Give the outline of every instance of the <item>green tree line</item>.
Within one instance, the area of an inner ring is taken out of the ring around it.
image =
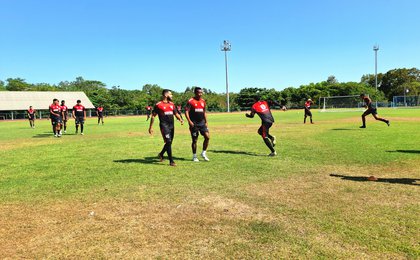
[[[238,93],[230,93],[230,103],[232,111],[249,108],[255,94],[266,100],[275,101],[290,108],[299,108],[303,106],[305,100],[310,98],[316,102],[320,97],[357,95],[364,93],[369,94],[374,100],[383,101],[392,101],[392,97],[397,95],[402,96],[405,91],[409,95],[420,95],[420,70],[416,68],[402,68],[391,70],[385,73],[378,73],[378,91],[376,91],[374,74],[367,74],[362,76],[360,82],[340,82],[333,76],[328,77],[325,81],[303,85],[297,88],[289,87],[279,90],[273,88],[269,89],[262,86],[242,88]],[[73,81],[63,81],[57,84],[39,83],[27,83],[23,78],[9,78],[4,81],[0,81],[0,91],[84,91],[95,106],[102,104],[107,110],[138,110],[143,111],[147,105],[153,105],[159,100],[163,89],[155,84],[146,84],[141,89],[129,90],[123,89],[118,86],[108,87],[103,82],[95,80],[86,80],[79,76]],[[217,93],[207,88],[203,88],[209,111],[226,111],[226,100],[225,93]],[[192,95],[195,85],[187,88],[182,92],[174,91],[174,103],[183,106]]]

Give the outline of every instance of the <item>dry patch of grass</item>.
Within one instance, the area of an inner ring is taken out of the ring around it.
[[[90,204],[72,201],[64,201],[57,203],[43,205],[9,204],[0,206],[1,227],[0,232],[0,258],[9,258],[139,258],[172,257],[176,258],[215,257],[224,257],[226,253],[226,248],[237,239],[238,226],[234,223],[242,221],[258,221],[270,217],[248,205],[215,195],[209,196],[187,198],[180,203],[170,203],[162,201],[134,202],[130,200],[120,201],[116,200],[100,201]]]

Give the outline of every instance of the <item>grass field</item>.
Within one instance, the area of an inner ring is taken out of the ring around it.
[[[176,125],[173,151],[178,167],[169,167],[167,161],[160,163],[156,157],[163,144],[156,123],[154,137],[147,133],[148,125],[144,117],[106,118],[104,127],[96,125],[95,119],[88,119],[84,136],[74,135],[74,121],[70,122],[69,133],[59,139],[52,136],[49,121],[36,121],[36,129],[30,129],[28,121],[0,122],[0,258],[244,258],[248,259],[269,258],[413,259],[420,259],[420,113],[419,109],[405,110],[379,109],[380,115],[391,120],[390,128],[369,116],[366,129],[359,129],[361,112],[333,113],[314,113],[315,125],[304,124],[302,111],[274,112],[276,122],[271,131],[277,138],[277,157],[267,157],[269,151],[256,133],[260,123],[259,118],[247,119],[243,113],[221,114],[208,114],[211,139],[208,154],[210,162],[191,163],[190,138],[187,126]],[[373,174],[380,179],[374,182],[365,179]]]

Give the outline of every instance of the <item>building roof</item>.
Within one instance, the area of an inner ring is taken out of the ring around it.
[[[51,105],[54,98],[58,98],[61,104],[61,100],[65,100],[66,104],[69,108],[75,105],[77,100],[81,100],[81,102],[87,109],[91,109],[95,108],[94,106],[84,92],[63,92],[41,91],[0,91],[0,111],[21,110],[27,110],[31,105],[35,110],[49,109],[49,105]]]

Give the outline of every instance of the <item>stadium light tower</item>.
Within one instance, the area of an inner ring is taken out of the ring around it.
[[[224,51],[225,53],[225,63],[226,81],[226,89],[227,107],[227,112],[230,112],[229,92],[228,77],[228,70],[227,55],[227,51],[231,51],[231,45],[229,41],[225,40],[224,39],[223,44],[221,47],[221,51]]]
[[[377,53],[379,49],[379,45],[375,45],[374,44],[373,49],[375,53],[375,79],[376,95],[376,108],[378,105],[377,97],[378,95],[378,90],[377,73]]]

